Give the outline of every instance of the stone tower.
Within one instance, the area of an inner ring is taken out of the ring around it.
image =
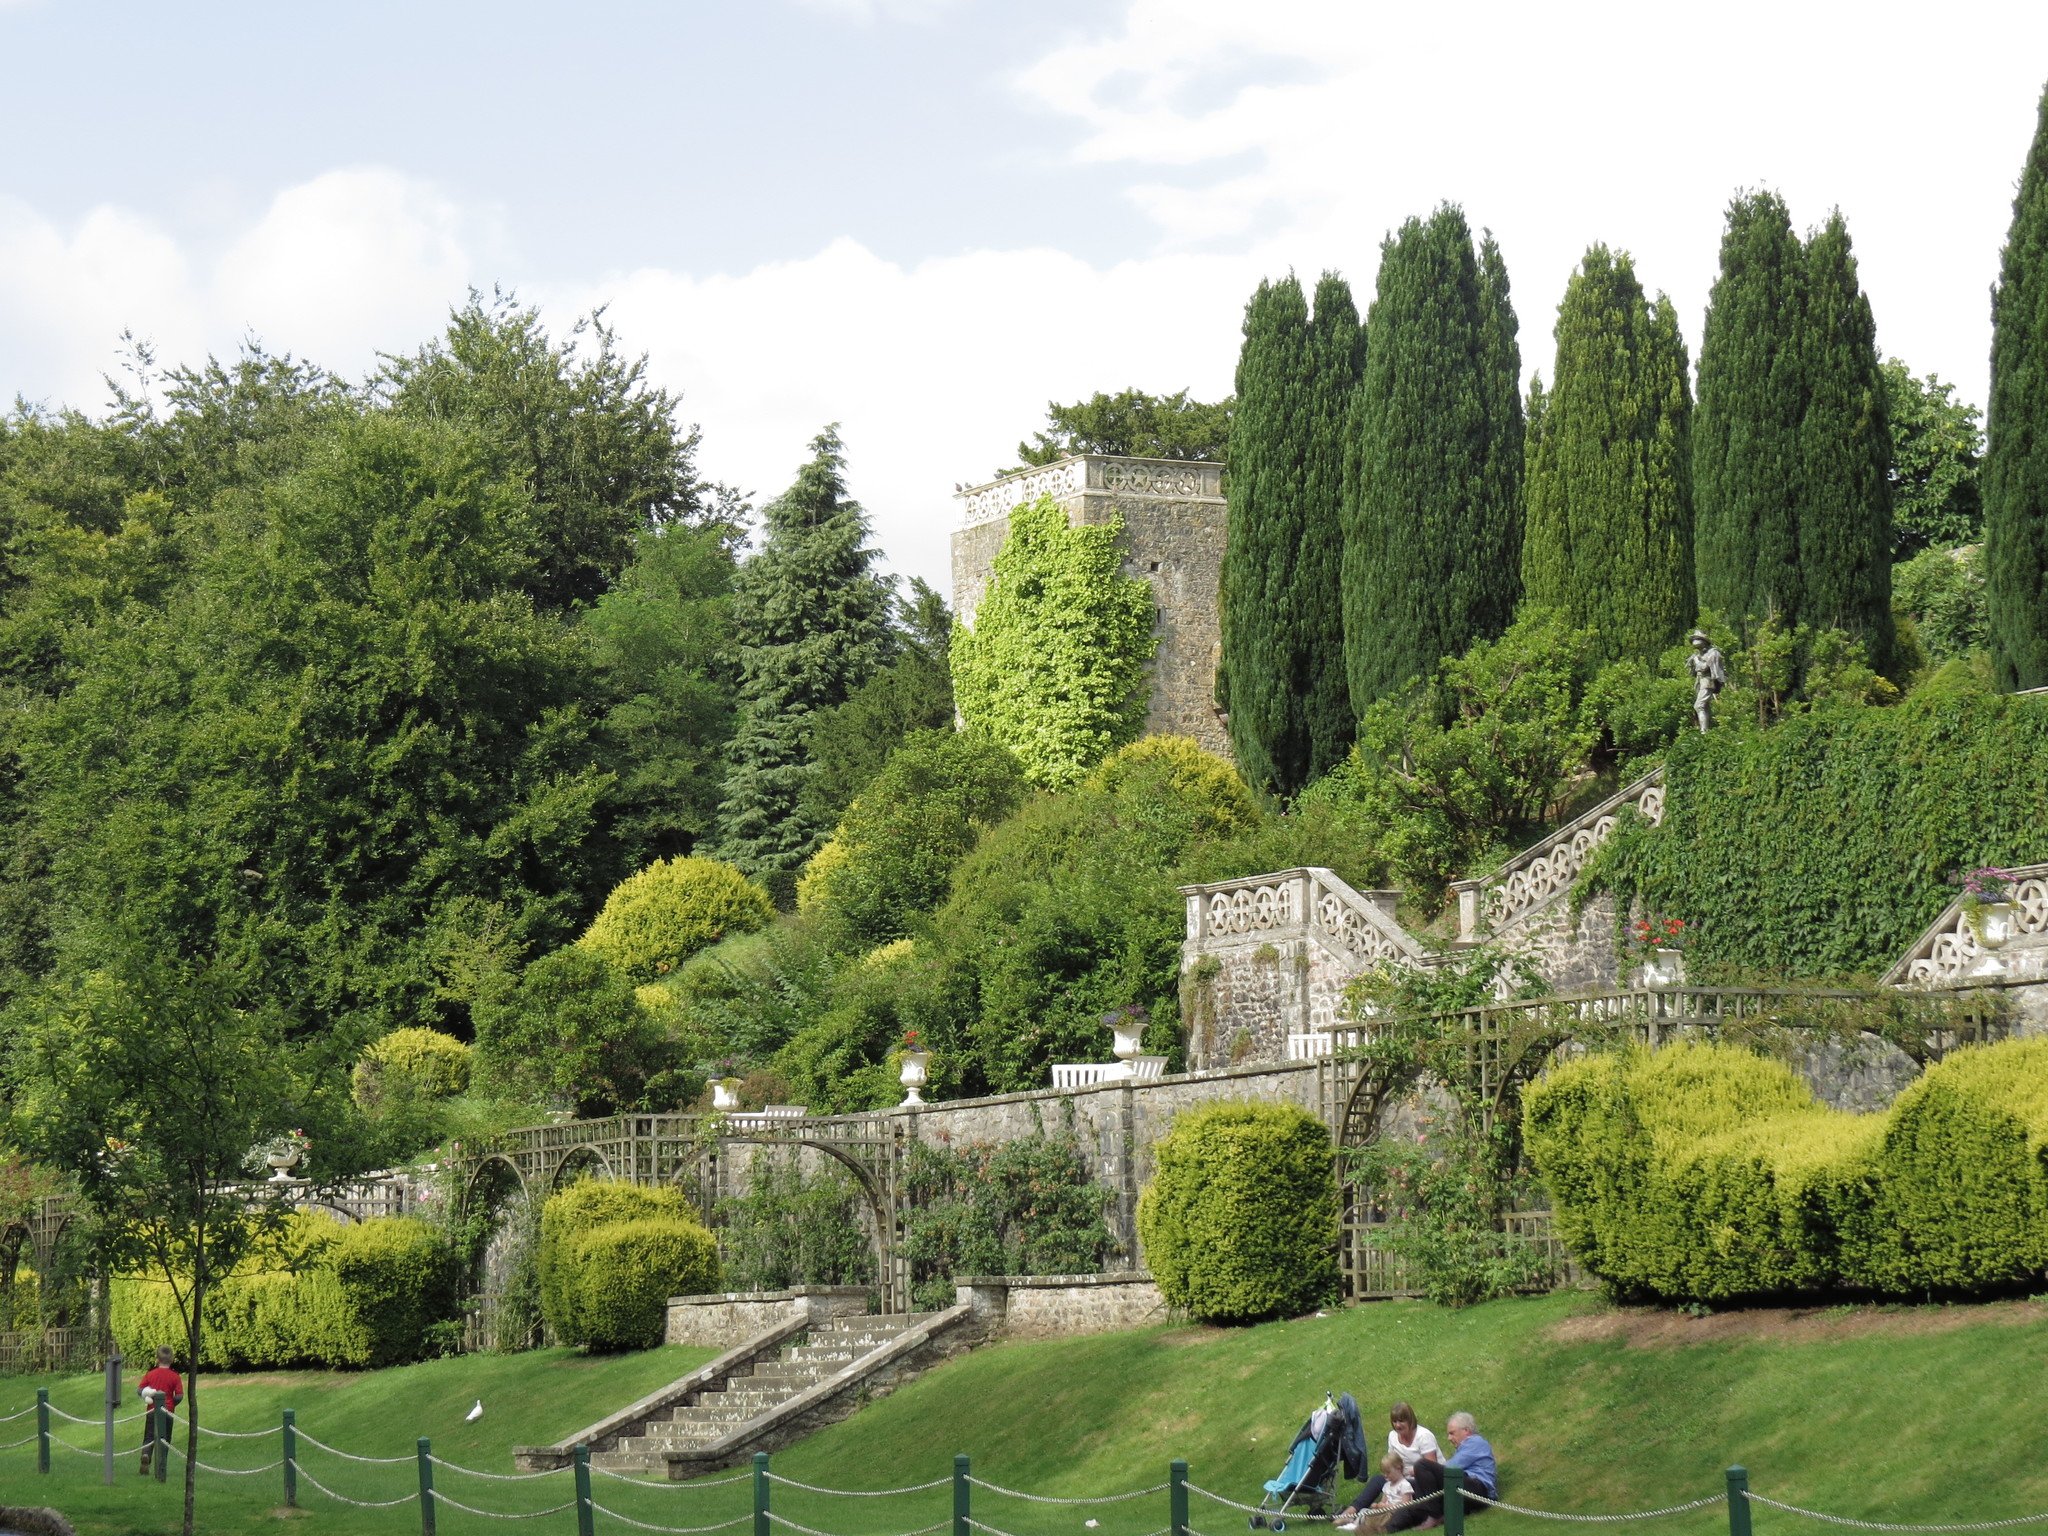
[[[1046,493],[1066,510],[1071,525],[1103,524],[1120,514],[1124,524],[1125,574],[1145,579],[1154,591],[1158,641],[1145,732],[1193,736],[1205,749],[1229,757],[1228,737],[1214,698],[1220,643],[1218,596],[1226,526],[1221,463],[1082,455],[1013,474],[958,493],[964,509],[963,525],[952,535],[953,602],[959,621],[969,625],[989,582],[993,560],[1006,537],[1010,512]]]

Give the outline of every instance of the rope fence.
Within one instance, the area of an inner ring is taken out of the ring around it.
[[[1190,1496],[1245,1514],[1252,1530],[1285,1531],[1290,1521],[1329,1523],[1329,1495],[1318,1495],[1313,1509],[1292,1509],[1290,1501],[1247,1504],[1190,1482],[1186,1462],[1173,1461],[1167,1482],[1119,1493],[1082,1497],[1036,1494],[974,1477],[968,1456],[956,1456],[952,1476],[890,1489],[843,1489],[811,1484],[771,1472],[768,1453],[756,1453],[751,1470],[722,1478],[658,1484],[613,1468],[593,1465],[588,1444],[573,1446],[571,1465],[528,1472],[502,1473],[462,1465],[437,1456],[423,1437],[412,1455],[366,1456],[333,1447],[298,1428],[289,1409],[280,1425],[259,1431],[206,1431],[224,1439],[259,1440],[281,1434],[283,1455],[259,1466],[233,1468],[191,1459],[193,1469],[213,1477],[246,1478],[281,1472],[286,1505],[297,1507],[300,1483],[338,1504],[369,1510],[417,1505],[422,1536],[436,1536],[435,1514],[440,1508],[490,1520],[541,1520],[574,1514],[578,1536],[594,1536],[598,1516],[621,1526],[673,1536],[707,1536],[752,1525],[752,1536],[772,1536],[777,1527],[800,1536],[844,1536],[795,1521],[771,1505],[776,1486],[831,1500],[908,1497],[951,1488],[952,1516],[897,1536],[1017,1536],[976,1517],[973,1491],[1032,1504],[1068,1508],[1120,1504],[1166,1494],[1169,1524],[1147,1536],[1204,1536],[1189,1521]],[[1728,1536],[1752,1536],[1753,1506],[1763,1506],[1789,1517],[1862,1530],[1896,1533],[1964,1533],[2048,1525],[2048,1511],[1987,1521],[1911,1523],[1868,1520],[1801,1507],[1751,1491],[1744,1467],[1727,1468],[1724,1491],[1676,1505],[1619,1513],[1582,1513],[1525,1507],[1465,1486],[1462,1470],[1446,1468],[1444,1488],[1418,1502],[1440,1504],[1444,1536],[1465,1536],[1465,1521],[1475,1505],[1526,1518],[1584,1523],[1619,1523],[1672,1518],[1725,1506]],[[711,1524],[675,1526],[650,1522],[600,1504],[591,1493],[592,1473],[664,1492],[699,1492],[751,1482],[752,1512]],[[509,1485],[574,1474],[573,1498],[532,1510],[494,1510],[474,1507],[434,1488],[433,1470]],[[302,1448],[362,1466],[414,1466],[418,1486],[393,1498],[360,1498],[330,1487],[305,1468]],[[110,1421],[85,1419],[58,1409],[41,1393],[35,1406],[0,1418],[0,1424],[36,1417],[36,1433],[0,1445],[0,1453],[35,1447],[38,1473],[49,1474],[54,1448],[112,1463],[111,1440],[96,1449],[77,1445],[52,1431],[52,1418],[99,1428]],[[160,1442],[160,1453],[143,1464],[163,1482],[171,1458],[188,1459],[170,1436],[179,1426],[167,1410],[150,1410],[159,1415],[145,1444]],[[146,1416],[139,1414],[111,1420],[118,1425]]]

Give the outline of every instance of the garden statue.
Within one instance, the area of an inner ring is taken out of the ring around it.
[[[1694,710],[1699,730],[1703,733],[1710,728],[1712,700],[1726,684],[1726,672],[1722,654],[1704,631],[1695,629],[1689,638],[1694,653],[1688,659],[1688,666],[1696,684]]]

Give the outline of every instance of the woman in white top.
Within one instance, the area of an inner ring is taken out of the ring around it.
[[[1393,1405],[1390,1411],[1390,1429],[1387,1439],[1388,1454],[1401,1460],[1405,1477],[1411,1478],[1418,1461],[1441,1462],[1439,1442],[1431,1431],[1419,1425],[1412,1407],[1404,1401]],[[1353,1521],[1359,1512],[1373,1509],[1388,1481],[1383,1475],[1377,1474],[1364,1484],[1350,1505],[1335,1518],[1340,1527]]]

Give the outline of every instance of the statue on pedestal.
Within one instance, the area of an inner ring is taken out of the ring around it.
[[[1688,666],[1696,684],[1694,710],[1699,730],[1703,733],[1709,730],[1711,722],[1711,707],[1713,699],[1726,685],[1726,673],[1723,655],[1704,631],[1696,629],[1688,637],[1694,653],[1688,659]]]

